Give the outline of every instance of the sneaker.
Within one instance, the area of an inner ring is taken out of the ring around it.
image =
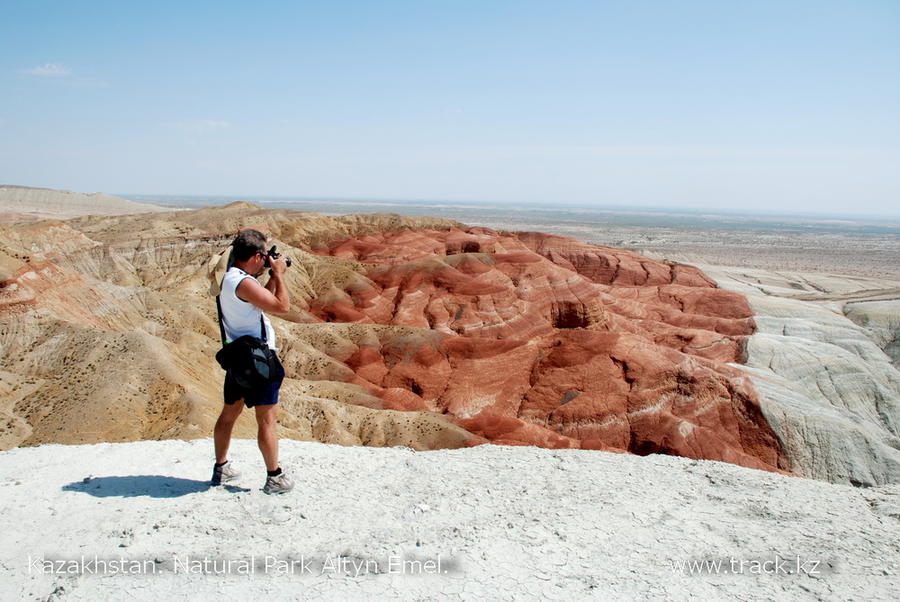
[[[233,462],[227,461],[223,466],[214,466],[213,473],[211,480],[211,485],[216,486],[220,485],[223,483],[231,481],[239,477],[240,473],[233,466]]]
[[[267,494],[281,494],[286,493],[292,490],[294,485],[293,482],[282,469],[282,473],[276,476],[268,476],[265,484],[262,491]]]

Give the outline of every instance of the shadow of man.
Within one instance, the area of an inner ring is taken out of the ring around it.
[[[84,493],[97,497],[137,497],[144,496],[156,498],[168,498],[179,497],[205,491],[211,488],[209,481],[205,481],[160,475],[132,475],[124,476],[89,477],[82,480],[70,483],[62,487],[62,491],[71,491]],[[233,493],[251,491],[244,488],[228,485],[224,485],[223,489]]]

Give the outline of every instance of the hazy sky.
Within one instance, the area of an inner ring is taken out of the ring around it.
[[[499,201],[564,201],[610,205],[741,208],[888,214],[900,214],[900,0],[868,1],[568,1],[266,2],[0,2],[0,182],[113,193],[193,194]]]

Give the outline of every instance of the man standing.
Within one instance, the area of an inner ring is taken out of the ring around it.
[[[240,232],[232,243],[233,263],[226,273],[222,283],[219,298],[225,337],[228,343],[244,335],[260,336],[262,321],[269,348],[275,350],[275,334],[270,321],[263,311],[287,312],[290,306],[288,291],[282,279],[286,266],[285,258],[271,259],[267,255],[265,235],[255,230],[247,229]],[[279,361],[277,372],[269,384],[258,390],[241,389],[230,373],[226,373],[224,384],[224,406],[215,426],[214,439],[216,460],[211,483],[217,485],[237,478],[240,474],[227,459],[233,427],[244,406],[254,408],[258,425],[258,445],[264,459],[268,474],[263,490],[266,494],[285,493],[293,489],[293,483],[279,465],[276,417],[276,406],[284,372]],[[264,272],[268,262],[272,275],[264,288],[256,279]]]

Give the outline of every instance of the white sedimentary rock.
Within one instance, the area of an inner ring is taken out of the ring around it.
[[[722,287],[747,293],[759,330],[748,342],[747,369],[760,396],[763,412],[779,438],[796,474],[835,482],[868,485],[900,482],[900,374],[883,348],[888,347],[900,319],[892,311],[897,302],[853,302],[878,287],[888,290],[883,283],[843,277],[709,268]],[[861,326],[844,315],[845,311],[859,322],[868,323],[869,327]],[[859,308],[870,305],[880,312],[867,312]]]
[[[843,309],[845,315],[855,323],[865,328],[871,337],[888,355],[895,366],[900,367],[900,300],[889,300],[885,301],[862,301],[847,303]]]

